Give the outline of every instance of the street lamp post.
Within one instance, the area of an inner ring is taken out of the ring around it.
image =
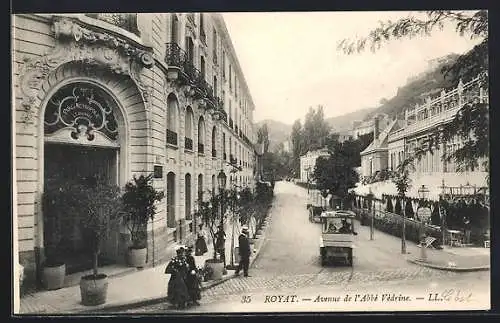
[[[421,257],[420,257],[422,261],[426,261],[427,259],[426,249],[425,242],[425,222],[427,218],[430,214],[429,215],[430,211],[428,208],[423,207],[423,208],[419,206],[417,210],[417,215],[419,216],[420,220],[420,230],[421,228],[420,237]],[[428,195],[429,191],[425,185],[423,185],[419,188],[418,192],[419,198],[423,200],[427,198],[427,193]]]
[[[370,240],[374,240],[374,212],[373,207],[374,209],[374,203],[373,199],[374,195],[373,195],[371,187],[369,187],[369,193],[367,197],[368,197],[369,201],[369,213],[371,217],[370,226]]]
[[[231,243],[231,249],[230,258],[231,256],[230,265],[231,269],[235,269],[234,262],[234,235],[236,219],[236,214],[235,209],[237,201],[239,201],[240,197],[239,193],[236,192],[236,185],[234,185],[234,189],[236,193],[237,194],[233,197],[236,198],[236,201],[232,201],[232,224]]]

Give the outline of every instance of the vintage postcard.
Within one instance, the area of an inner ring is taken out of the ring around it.
[[[449,11],[252,12],[86,13],[71,14],[25,13],[12,15],[12,88],[14,232],[14,313],[29,315],[311,312],[422,311],[490,310],[490,267],[488,11]]]

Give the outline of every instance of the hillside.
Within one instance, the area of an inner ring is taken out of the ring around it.
[[[279,144],[284,142],[289,139],[291,133],[292,125],[286,124],[278,121],[267,119],[258,122],[254,125],[256,130],[260,128],[263,124],[267,124],[269,136],[270,144],[269,150],[274,152]]]
[[[354,112],[339,116],[335,117],[326,118],[327,123],[331,126],[332,130],[336,132],[341,132],[351,130],[352,122],[358,120],[364,120],[366,116],[375,110],[375,108],[368,108],[360,110]]]
[[[422,104],[426,97],[430,96],[434,97],[440,94],[441,89],[446,89],[453,85],[449,79],[444,77],[442,70],[443,67],[455,61],[459,55],[456,54],[451,54],[433,61],[430,65],[427,71],[425,71],[419,75],[409,78],[407,83],[399,88],[396,95],[392,98],[384,101],[384,102],[381,106],[374,110],[365,117],[369,118],[378,113],[385,113],[391,116],[399,116],[400,118],[404,118],[404,112],[407,108],[411,108],[417,103]]]

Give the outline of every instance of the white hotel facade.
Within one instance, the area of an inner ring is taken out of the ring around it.
[[[44,259],[44,218],[41,202],[45,182],[61,174],[69,178],[99,175],[110,183],[122,187],[135,175],[155,173],[153,186],[165,192],[165,199],[158,204],[158,213],[148,229],[148,254],[158,262],[166,259],[169,246],[186,240],[197,232],[197,219],[192,215],[197,201],[217,185],[216,176],[222,172],[227,175],[228,184],[253,187],[255,173],[255,133],[253,125],[254,104],[225,24],[221,14],[179,13],[160,14],[142,13],[138,14],[21,14],[13,16],[13,96],[15,176],[16,190],[17,246],[19,263],[24,266],[26,281],[34,281]],[[117,263],[124,263],[124,254],[128,244],[127,229],[117,228],[108,236],[107,257]],[[81,124],[67,113],[60,113],[63,102],[77,102],[82,98],[94,104],[79,115],[92,122]],[[81,252],[79,236],[66,233],[75,254]]]
[[[443,90],[439,96],[432,98],[428,97],[424,104],[405,110],[405,120],[394,120],[394,126],[388,131],[382,132],[366,150],[361,153],[362,167],[362,177],[368,177],[383,169],[395,170],[399,164],[412,154],[417,147],[422,148],[437,129],[452,120],[463,105],[469,102],[488,102],[488,85],[479,77],[465,83],[459,82],[457,88],[447,92]],[[446,186],[458,187],[467,185],[486,188],[488,172],[483,165],[483,161],[478,161],[480,167],[459,172],[454,161],[446,161],[441,158],[443,154],[455,151],[463,145],[463,141],[456,137],[449,141],[439,143],[437,149],[425,153],[420,159],[415,162],[415,168],[411,173],[412,183],[407,196],[418,197],[417,189],[422,185],[426,185],[430,191],[430,197],[437,198],[441,191],[441,187],[444,181]],[[397,194],[394,184],[390,181],[377,182],[370,185],[359,186],[354,190],[360,194],[368,194],[368,186],[371,186],[373,193],[379,197],[383,194]],[[373,163],[374,159],[380,162]]]

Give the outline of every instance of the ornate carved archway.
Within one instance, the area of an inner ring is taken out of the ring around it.
[[[23,63],[20,69],[20,88],[22,96],[22,105],[24,109],[24,120],[30,120],[36,108],[40,107],[41,100],[38,96],[43,84],[52,72],[65,63],[74,62],[81,62],[83,67],[87,69],[86,73],[90,76],[98,72],[94,67],[101,66],[116,74],[127,75],[132,79],[137,86],[148,110],[149,99],[151,90],[141,78],[141,69],[146,68],[151,68],[154,64],[152,53],[152,48],[142,45],[113,34],[95,30],[92,25],[88,25],[74,18],[60,17],[54,17],[52,27],[57,41],[54,49],[47,54],[35,60],[23,59]]]

